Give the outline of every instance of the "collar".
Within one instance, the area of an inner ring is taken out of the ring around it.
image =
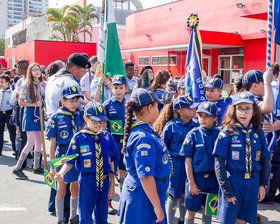
[[[6,89],[0,89],[4,92],[7,92],[12,91],[9,85]]]
[[[114,102],[124,103],[125,102],[125,98],[123,96],[123,100],[121,102],[116,99],[115,96],[112,96],[111,101]]]
[[[212,126],[212,127],[208,129],[201,126],[199,126],[200,130],[202,130],[202,132],[208,134],[208,133],[212,133],[215,128]]]
[[[150,128],[148,124],[138,119],[133,122],[130,130],[131,130],[136,127],[138,126],[142,126],[143,125],[146,129],[146,127]]]
[[[86,133],[91,135],[96,136],[100,135],[102,132],[102,130],[99,130],[97,133],[91,130],[86,126],[85,125],[84,129],[83,129],[79,132],[84,133]]]
[[[191,118],[189,123],[187,123],[183,122],[181,118],[179,117],[178,116],[175,120],[175,122],[186,126],[190,126],[190,127],[194,125],[194,122]]]
[[[263,96],[261,96],[253,94],[257,100],[262,101],[263,101]]]
[[[68,116],[74,116],[75,114],[75,112],[73,112],[69,111],[66,107],[62,107],[58,109],[57,112],[58,113]]]
[[[235,124],[235,128],[236,127],[242,131],[249,131],[253,129],[253,127],[252,123],[249,123],[248,127],[247,128],[240,123],[238,122],[236,122]]]
[[[165,91],[165,89],[161,86],[157,86],[159,87],[155,90],[158,91]]]

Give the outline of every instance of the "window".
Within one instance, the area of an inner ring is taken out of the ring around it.
[[[138,60],[138,64],[139,66],[143,66],[150,65],[150,57],[149,56],[147,57],[139,57]]]
[[[169,65],[173,65],[176,66],[177,64],[177,56],[175,55],[170,55],[169,58]]]
[[[173,66],[177,65],[177,56],[175,55],[170,55],[168,60],[168,56],[153,56],[152,59],[152,65],[157,66],[165,66],[169,65]]]

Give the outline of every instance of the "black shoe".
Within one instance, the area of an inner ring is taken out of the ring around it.
[[[278,195],[274,197],[274,202],[279,203],[280,203],[280,192]]]
[[[70,218],[70,224],[79,224],[79,215],[74,216],[76,217]]]
[[[184,220],[182,220],[178,219],[178,224],[184,224]]]
[[[60,221],[58,221],[57,224],[64,224],[64,220]]]
[[[50,212],[50,215],[56,217],[56,212],[54,211],[55,212]]]
[[[115,211],[113,207],[111,201],[113,200],[109,200],[108,203],[108,214],[113,215],[114,215]]]
[[[266,197],[262,200],[264,201],[261,201],[261,203],[268,204],[273,204],[274,203],[273,198],[269,196],[264,196]]]
[[[33,173],[38,174],[43,174],[44,173],[44,169],[41,167],[36,168],[38,169],[33,169]]]
[[[17,155],[17,152],[14,151],[12,155],[15,156]]]
[[[33,157],[33,156],[30,152],[27,157],[27,158],[32,159]]]
[[[67,224],[68,224],[68,222],[69,218],[64,217],[64,223]]]
[[[13,173],[14,174],[19,178],[22,179],[28,179],[28,177],[23,173],[21,169],[19,170],[15,170],[14,168]]]

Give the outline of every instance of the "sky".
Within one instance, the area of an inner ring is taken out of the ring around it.
[[[142,2],[143,6],[144,9],[160,5],[165,4],[176,0],[139,0]],[[60,8],[67,4],[69,5],[72,4],[78,0],[66,0],[68,1],[62,0],[49,0],[49,7],[52,8]],[[96,6],[101,6],[101,4],[102,0],[87,0],[87,4],[91,4],[90,3]]]

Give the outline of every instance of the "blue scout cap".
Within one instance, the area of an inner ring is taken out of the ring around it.
[[[150,104],[154,102],[158,102],[159,104],[163,104],[162,103],[158,98],[157,96],[152,90],[148,89],[140,88],[134,89],[131,95],[130,100],[133,101],[135,106],[137,107],[144,106]]]
[[[185,96],[180,96],[176,98],[173,102],[173,110],[177,110],[183,108],[191,109],[196,108],[198,104],[197,103],[193,103],[193,102],[192,98],[188,95],[183,95]]]
[[[178,84],[178,89],[185,88],[185,79],[181,79]]]
[[[86,105],[84,110],[85,116],[89,116],[90,117],[96,121],[108,121],[108,119],[106,115],[106,113],[103,106],[100,103],[96,102],[91,102]]]
[[[79,88],[80,87],[74,86],[66,86],[68,87],[64,87],[62,90],[62,97],[67,99],[71,99],[75,97],[82,97],[83,99],[83,96],[80,91]]]
[[[166,91],[169,93],[175,94],[177,89],[177,83],[175,81],[171,80],[170,79],[167,83],[167,86]]]
[[[207,80],[205,85],[203,85],[207,88],[212,89],[220,88],[218,89],[223,89],[223,81],[219,78],[212,77],[208,79]]]
[[[256,83],[263,82],[263,73],[261,71],[257,70],[252,70],[248,71],[248,72],[244,74],[242,81],[243,84],[252,83]]]
[[[253,104],[255,102],[255,98],[253,94],[247,91],[239,93],[238,93],[234,95],[233,100],[233,105],[236,105],[242,103],[248,103]]]
[[[213,117],[216,116],[217,116],[217,108],[216,104],[208,101],[204,101],[206,102],[202,102],[198,107],[198,108],[196,112],[198,113],[200,112],[205,113]]]
[[[120,85],[125,84],[127,83],[126,77],[123,75],[114,75],[112,79],[112,83],[113,85],[116,84],[122,84]]]

